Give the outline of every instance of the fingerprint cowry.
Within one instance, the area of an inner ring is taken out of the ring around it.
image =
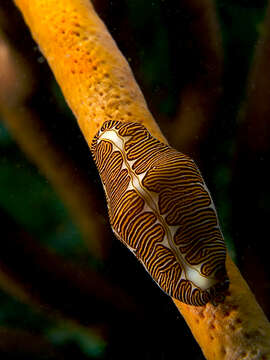
[[[223,301],[225,292],[229,284],[225,267],[226,249],[214,205],[209,192],[199,171],[193,160],[151,136],[147,129],[139,123],[114,121],[106,121],[93,139],[91,150],[99,172],[106,195],[111,226],[116,236],[133,252],[163,291],[174,298],[191,305],[203,305],[210,301],[215,304]]]

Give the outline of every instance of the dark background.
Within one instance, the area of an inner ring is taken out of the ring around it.
[[[88,250],[80,230],[70,215],[67,207],[41,170],[17,144],[1,109],[0,103],[0,353],[3,359],[52,359],[56,358],[75,359],[157,359],[181,358],[187,354],[190,359],[204,359],[201,351],[192,336],[189,329],[169,298],[161,292],[134,257],[112,234],[106,238],[105,252],[101,260]],[[248,75],[253,63],[254,49],[258,39],[267,30],[264,21],[267,1],[219,0],[215,2],[219,31],[213,35],[219,41],[217,54],[211,49],[204,23],[197,20],[201,10],[191,1],[95,0],[95,6],[128,61],[154,115],[169,141],[180,150],[192,156],[198,163],[216,204],[225,238],[230,252],[269,318],[270,314],[269,300],[270,290],[268,258],[268,228],[270,191],[267,170],[269,163],[269,142],[263,139],[269,135],[267,126],[255,126],[246,113]],[[0,6],[0,27],[8,45],[21,55],[32,74],[31,96],[27,96],[24,106],[33,111],[58,147],[74,165],[74,172],[81,174],[98,199],[96,219],[109,231],[103,190],[86,143],[71,112],[68,108],[49,68],[23,21],[20,14],[11,1],[2,0]],[[203,125],[181,144],[180,138],[185,125],[179,120],[179,100],[195,89],[207,110]],[[87,288],[87,274],[96,285],[96,292]],[[112,292],[102,293],[103,281],[112,286]],[[265,113],[261,121],[267,124],[269,114]],[[6,92],[3,81],[0,90]],[[254,130],[258,136],[251,136]],[[16,97],[16,85],[13,91]]]

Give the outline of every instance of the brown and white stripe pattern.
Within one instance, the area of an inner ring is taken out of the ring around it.
[[[93,140],[91,148],[105,190],[108,206],[110,221],[115,234],[138,258],[157,283],[167,294],[188,304],[197,305],[203,305],[210,301],[215,303],[224,300],[224,292],[228,286],[228,282],[225,266],[226,249],[213,202],[201,175],[193,160],[163,143],[152,137],[145,127],[137,123],[126,123],[115,121],[106,121]]]

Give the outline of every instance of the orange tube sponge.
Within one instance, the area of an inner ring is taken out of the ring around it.
[[[89,144],[97,130],[105,120],[137,121],[144,124],[153,135],[162,141],[166,141],[148,110],[144,99],[132,75],[131,70],[88,0],[15,0],[41,49],[48,61],[62,89],[66,99],[74,113],[85,137]],[[216,307],[210,304],[198,308],[182,304],[175,300],[176,305],[183,315],[208,360],[231,359],[258,359],[263,360],[270,359],[270,326],[267,320],[251,292],[232,261],[228,259],[227,265],[231,283],[230,294],[226,299],[225,303]]]
[[[252,359],[265,360],[270,359],[270,325],[252,293],[236,266],[228,256],[226,264],[230,281],[230,286],[228,295],[224,303],[216,307],[210,304],[202,307],[194,307],[186,305],[176,300],[173,301],[184,317],[197,341],[200,345],[207,359],[246,360]]]
[[[105,120],[115,119],[125,121],[134,120],[145,124],[151,133],[165,141],[156,123],[148,110],[143,96],[133,77],[130,67],[118,49],[101,20],[97,16],[91,3],[85,0],[62,1],[56,0],[42,0],[36,1],[20,0],[15,2],[21,9],[26,21],[29,25],[33,36],[37,41],[41,50],[47,59],[61,88],[68,103],[76,117],[86,140],[90,144],[97,130]]]

